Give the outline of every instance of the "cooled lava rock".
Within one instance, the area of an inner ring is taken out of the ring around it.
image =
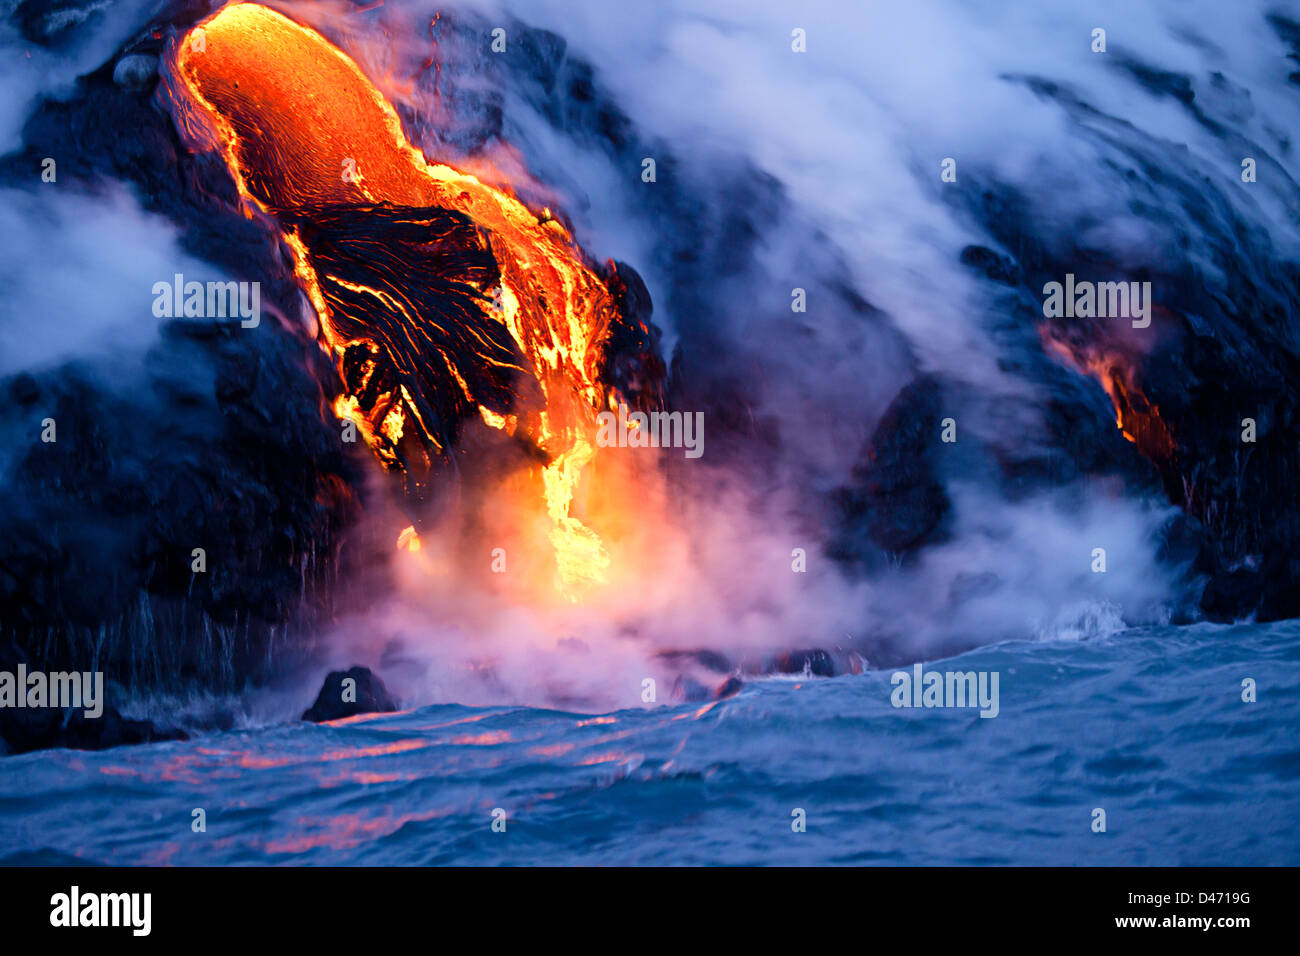
[[[63,711],[56,708],[0,708],[0,753],[14,755],[42,749],[61,748],[80,750],[101,750],[119,746],[165,741],[188,740],[188,735],[179,729],[160,727],[150,721],[125,718],[115,709],[106,705],[101,716],[94,718],[87,717],[82,710]]]
[[[327,676],[314,704],[302,716],[303,720],[320,723],[363,714],[392,712],[398,709],[381,679],[367,667],[355,666],[347,671],[333,671]],[[345,686],[344,681],[351,681],[351,685]]]
[[[886,553],[907,553],[942,537],[943,522],[951,507],[940,474],[939,452],[941,432],[940,385],[932,378],[921,378],[905,387],[884,414],[852,475],[852,482],[835,496],[842,516],[841,530],[831,549],[832,555],[851,565],[872,566],[880,554],[871,545]]]
[[[187,740],[189,735],[178,729],[159,726],[150,721],[126,718],[105,699],[99,717],[87,717],[84,708],[30,707],[0,707],[0,756],[20,754],[42,749],[61,748],[84,750],[99,750],[124,745],[171,740]],[[29,657],[11,642],[0,641],[0,671],[14,673],[21,662],[31,671],[36,670]],[[113,694],[112,688],[104,687],[105,695]]]
[[[819,649],[789,651],[780,654],[767,664],[765,670],[784,674],[805,673],[820,677],[834,677],[838,672],[835,660],[829,652]]]
[[[1115,176],[1108,185],[1150,229],[1145,255],[1135,257],[1089,238],[1095,211],[1081,204],[1077,222],[1057,222],[1053,237],[1044,236],[1040,209],[1020,191],[993,180],[950,194],[1013,258],[972,251],[963,260],[979,273],[1019,286],[1031,311],[1017,314],[1057,359],[1109,399],[1112,428],[1154,467],[1166,498],[1197,520],[1204,536],[1195,569],[1208,578],[1199,610],[1212,621],[1293,617],[1300,608],[1300,563],[1290,557],[1300,551],[1300,414],[1300,340],[1295,331],[1300,311],[1300,269],[1289,250],[1237,206],[1238,180],[1208,175],[1196,152],[1141,129],[1086,98],[1086,92],[1036,75],[1012,78],[1086,133]],[[1046,318],[1041,311],[1043,286],[1075,272],[1083,280],[1150,282],[1149,328],[1131,325],[1127,316],[1099,318]],[[1203,108],[1193,79],[1122,56],[1110,62],[1153,96],[1173,101],[1189,123],[1272,169],[1269,144],[1241,141]],[[1277,14],[1266,19],[1281,41],[1296,49],[1300,25]],[[1276,193],[1283,216],[1300,219],[1300,196],[1292,189]],[[1055,399],[1065,400],[1064,376],[1046,384]],[[1096,448],[1091,428],[1080,431],[1070,428]]]
[[[730,676],[719,685],[713,692],[713,698],[716,700],[721,700],[729,698],[736,695],[743,689],[744,685],[743,681],[738,677],[734,676]]]

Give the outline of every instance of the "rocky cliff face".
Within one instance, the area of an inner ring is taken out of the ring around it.
[[[707,158],[645,132],[559,34],[510,21],[514,57],[486,58],[479,41],[491,25],[466,12],[437,21],[439,115],[397,106],[413,142],[464,157],[540,129],[601,169],[639,170],[643,156],[657,157],[661,181],[625,190],[628,231],[646,236],[644,261],[600,267],[624,317],[600,375],[633,400],[706,414],[710,466],[790,497],[790,506],[846,579],[869,579],[890,567],[909,567],[959,533],[955,485],[976,481],[1009,507],[1041,490],[1112,481],[1119,497],[1170,502],[1184,514],[1165,525],[1155,548],[1182,576],[1177,619],[1273,619],[1299,615],[1300,423],[1296,414],[1300,266],[1252,209],[1236,170],[1207,172],[1175,144],[1105,111],[1080,90],[1042,77],[1008,77],[1048,105],[1102,158],[1089,167],[1150,240],[1140,252],[1098,229],[1093,213],[1062,214],[988,168],[968,167],[944,200],[952,215],[980,236],[951,263],[979,284],[981,334],[996,344],[998,370],[1021,386],[1037,430],[1018,433],[1011,415],[978,424],[991,399],[960,365],[923,361],[915,336],[859,287],[846,250],[802,212],[793,191],[749,157]],[[123,183],[143,209],[176,228],[180,249],[222,273],[261,283],[266,316],[258,329],[191,320],[166,321],[140,361],[128,369],[86,358],[4,373],[0,488],[0,661],[39,658],[51,668],[99,667],[127,687],[185,682],[232,689],[267,678],[312,652],[313,636],[343,604],[375,600],[386,582],[365,572],[373,542],[361,531],[366,449],[344,443],[330,409],[344,383],[301,321],[303,302],[290,258],[270,224],[243,216],[229,172],[215,155],[190,153],[158,95],[157,61],[166,43],[210,12],[206,3],[172,3],[64,91],[34,101],[18,146],[0,159],[0,185],[15,191],[39,190],[43,159],[58,156],[58,190],[92,199]],[[1273,143],[1238,140],[1230,118],[1254,107],[1226,78],[1176,76],[1122,54],[1108,67],[1274,177],[1287,177]],[[1136,330],[1122,318],[1047,318],[1042,288],[1070,273],[1151,282],[1155,306],[1150,328]],[[48,0],[14,5],[9,20],[26,42],[53,54],[106,27],[102,4]],[[559,165],[545,151],[531,172],[592,206],[581,164]],[[1278,15],[1269,26],[1300,55],[1300,26]],[[816,314],[790,311],[790,286],[807,290]],[[973,571],[951,593],[984,594],[987,578]],[[940,437],[950,416],[963,437],[951,448]],[[697,494],[705,485],[675,474],[679,494]],[[57,422],[57,442],[37,441],[46,417]],[[1280,210],[1300,222],[1300,198]],[[816,645],[798,660],[830,660]]]

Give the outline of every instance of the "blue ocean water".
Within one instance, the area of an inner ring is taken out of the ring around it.
[[[0,759],[0,842],[5,862],[148,864],[876,864],[1223,865],[1300,864],[1300,623],[1136,629],[1098,640],[1001,644],[926,667],[1000,673],[1000,714],[984,720],[974,710],[893,708],[889,671],[833,678],[759,680],[728,701],[591,715],[535,708],[439,706],[321,726],[293,723],[97,753],[57,751]],[[1244,678],[1257,682],[1258,702],[1242,702]],[[1093,809],[1106,810],[1107,832],[1092,832]],[[194,808],[206,810],[206,832],[192,832]],[[490,827],[495,807],[506,811],[505,833]],[[795,808],[806,811],[806,833],[791,828]]]

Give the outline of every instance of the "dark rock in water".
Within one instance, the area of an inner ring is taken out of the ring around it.
[[[832,655],[824,650],[818,649],[786,651],[776,657],[764,670],[786,674],[809,673],[814,676],[823,677],[834,677],[838,671]]]
[[[743,689],[744,685],[743,681],[738,677],[734,676],[730,676],[714,690],[713,697],[716,701],[728,698],[737,694]]]
[[[317,723],[321,723],[362,714],[392,712],[398,709],[381,679],[368,668],[356,666],[347,671],[334,671],[327,676],[315,702],[312,707],[303,713],[302,719]],[[351,680],[355,684],[345,687],[344,680]]]
[[[1211,551],[1209,579],[1202,594],[1200,606],[1206,618],[1214,622],[1228,623],[1249,619],[1265,622],[1300,617],[1300,561],[1288,553],[1269,552],[1262,559],[1231,568],[1214,567],[1215,551]]]
[[[124,718],[116,709],[106,706],[98,718],[87,717],[82,709],[60,710],[56,708],[0,708],[0,753],[19,754],[43,749],[62,748],[82,750],[100,750],[125,745],[174,740],[187,740],[189,735],[178,729],[158,727],[150,721]]]
[[[1201,607],[1207,618],[1213,621],[1227,623],[1244,619],[1257,613],[1260,600],[1260,574],[1258,570],[1243,567],[1212,576],[1206,586],[1201,599]]]
[[[87,717],[85,707],[0,707],[0,755],[10,755],[55,748],[98,750],[125,745],[174,740],[187,740],[189,735],[178,729],[159,726],[150,721],[126,718],[105,699],[98,717]],[[40,670],[16,642],[0,639],[0,670],[13,675],[23,664],[29,673]],[[104,693],[111,696],[112,688],[105,688]]]

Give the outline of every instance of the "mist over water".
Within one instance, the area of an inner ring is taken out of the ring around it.
[[[720,704],[634,708],[599,717],[557,709],[442,705],[319,726],[298,723],[210,735],[200,744],[170,744],[87,753],[64,751],[11,757],[0,763],[0,797],[19,827],[0,852],[3,862],[210,865],[266,863],[305,865],[825,865],[1294,865],[1297,860],[1294,724],[1300,699],[1300,645],[1294,624],[1139,629],[1111,639],[980,647],[949,666],[1002,672],[1002,712],[983,721],[970,710],[901,710],[891,707],[889,672],[825,681],[767,680]],[[1267,666],[1275,703],[1244,707],[1234,693],[1207,694],[1207,686],[1233,690],[1241,673]],[[208,836],[194,837],[176,807],[208,807]],[[1102,798],[1110,820],[1105,836],[1090,831],[1088,812]],[[509,812],[509,839],[491,832],[486,822],[495,806]],[[808,832],[791,837],[791,805],[807,809]],[[101,823],[106,804],[125,822],[111,828]]]

